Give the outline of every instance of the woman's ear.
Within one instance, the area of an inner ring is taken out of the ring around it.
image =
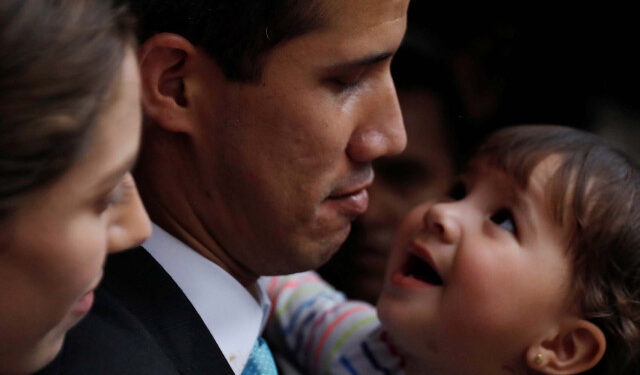
[[[528,348],[526,354],[526,363],[529,368],[539,373],[556,375],[579,374],[591,369],[601,360],[606,348],[606,339],[600,328],[588,321],[576,318],[567,320],[558,330]]]
[[[168,131],[190,133],[192,122],[190,116],[190,105],[184,82],[190,73],[190,62],[197,54],[196,48],[186,39],[178,35],[169,33],[162,33],[153,36],[143,43],[138,52],[138,56],[140,67],[142,91],[142,104],[145,115],[151,119],[153,123]]]

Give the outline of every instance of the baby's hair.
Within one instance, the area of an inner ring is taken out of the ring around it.
[[[573,128],[541,125],[537,126],[520,126],[503,129],[490,137],[479,149],[473,160],[482,160],[512,176],[520,187],[526,188],[532,171],[542,160],[552,155],[561,156],[560,165],[545,188],[550,210],[556,223],[568,229],[568,252],[573,265],[573,299],[580,308],[584,318],[599,326],[606,336],[607,350],[599,364],[585,374],[637,375],[640,364],[640,170],[637,164],[596,136]]]

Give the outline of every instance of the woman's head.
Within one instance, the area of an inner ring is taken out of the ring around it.
[[[581,373],[600,363],[592,370],[599,374],[632,374],[638,358],[638,336],[639,240],[638,236],[639,188],[637,167],[595,137],[572,129],[559,127],[517,127],[502,131],[491,137],[478,152],[446,200],[419,206],[405,219],[392,255],[386,287],[379,305],[381,318],[399,343],[418,362],[423,359],[443,373],[553,373]]]
[[[0,47],[4,52],[0,57],[0,285],[0,373],[28,373],[40,368],[55,356],[61,347],[65,332],[87,312],[92,302],[94,289],[101,278],[103,262],[107,253],[134,246],[149,236],[149,223],[129,172],[137,154],[140,136],[139,80],[132,39],[132,23],[126,13],[106,0],[5,0],[0,5]]]

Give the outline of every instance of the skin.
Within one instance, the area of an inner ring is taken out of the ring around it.
[[[545,350],[557,341],[556,336],[567,326],[580,321],[567,302],[570,291],[571,265],[566,255],[567,241],[562,228],[554,222],[545,199],[544,188],[556,165],[552,159],[545,159],[533,170],[528,188],[524,191],[515,186],[513,180],[502,173],[478,163],[460,179],[467,190],[454,189],[453,197],[442,201],[426,203],[413,210],[402,225],[392,253],[384,288],[378,304],[379,316],[398,346],[407,353],[407,373],[412,374],[434,373],[443,374],[497,374],[524,370],[526,356],[532,365],[536,351],[527,351],[533,344],[545,343],[537,353],[545,353],[545,358],[552,358]],[[444,281],[442,286],[425,283],[407,275],[403,270],[409,251],[428,259]]]
[[[336,251],[349,233],[352,220],[367,209],[369,186],[373,179],[372,161],[381,156],[397,154],[406,146],[406,136],[394,86],[390,73],[390,62],[405,33],[408,0],[360,0],[345,2],[333,0],[325,2],[326,22],[323,27],[278,45],[266,55],[260,82],[242,83],[228,81],[212,59],[175,36],[159,35],[142,46],[143,73],[152,78],[159,59],[175,59],[174,70],[165,69],[157,87],[149,87],[145,110],[158,126],[150,131],[141,162],[140,178],[143,196],[154,221],[204,256],[220,265],[244,285],[250,287],[260,275],[289,273],[319,267]],[[171,168],[152,168],[161,161]]]
[[[393,236],[397,228],[409,211],[420,203],[439,197],[446,191],[454,177],[454,164],[447,144],[441,103],[438,97],[428,90],[407,90],[398,92],[399,102],[402,110],[408,141],[406,150],[398,156],[381,159],[375,164],[376,180],[369,190],[371,200],[369,210],[355,221],[353,229],[345,245],[327,265],[329,281],[353,299],[364,299],[374,304],[382,289],[386,267],[392,245]]]
[[[137,245],[150,235],[150,223],[138,195],[130,170],[138,152],[141,128],[139,76],[134,52],[129,50],[115,82],[110,101],[99,115],[87,154],[51,184],[31,193],[20,208],[1,224],[2,249],[0,253],[0,324],[0,374],[24,374],[33,372],[51,361],[60,350],[66,332],[87,313],[93,301],[93,292],[101,279],[106,255]]]

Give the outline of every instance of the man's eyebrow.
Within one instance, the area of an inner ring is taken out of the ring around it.
[[[375,54],[351,61],[343,62],[334,65],[329,68],[331,70],[344,69],[364,67],[366,66],[373,65],[382,61],[384,61],[392,57],[395,54],[392,52],[384,52]]]

